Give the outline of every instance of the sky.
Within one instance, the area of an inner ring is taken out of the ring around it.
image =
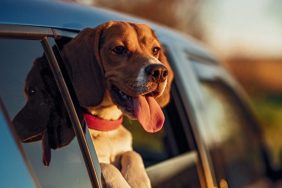
[[[202,13],[202,17],[206,34],[206,40],[210,45],[218,50],[218,51],[227,55],[235,53],[244,53],[247,55],[270,56],[278,56],[282,57],[282,1],[276,0],[206,0],[206,2]]]

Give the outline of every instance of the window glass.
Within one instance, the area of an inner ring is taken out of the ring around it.
[[[0,163],[1,169],[0,173],[1,179],[1,186],[4,187],[16,187],[31,188],[35,187],[36,180],[34,180],[29,170],[27,165],[23,159],[19,148],[17,144],[14,139],[14,136],[4,115],[4,108],[0,103],[0,130],[1,128],[0,135],[0,146],[3,152],[1,154]]]
[[[243,187],[254,181],[262,175],[263,171],[262,160],[257,135],[254,134],[253,124],[248,118],[246,111],[242,107],[239,100],[229,87],[226,86],[223,82],[215,81],[203,81],[201,85],[208,122],[207,128],[212,137],[207,144],[215,167],[215,171],[218,179],[224,178],[225,174],[229,185],[232,187]]]
[[[45,70],[38,74],[36,70],[32,69],[34,60],[43,55],[43,50],[40,44],[40,41],[32,40],[6,39],[0,39],[0,85],[1,87],[0,94],[11,119],[15,123],[16,116],[21,120],[25,119],[36,120],[32,126],[36,130],[42,127],[50,126],[50,122],[56,120],[58,114],[54,114],[59,108],[65,112],[64,106],[56,106],[58,103],[51,107],[47,106],[54,102],[48,97],[52,96],[55,99],[61,100],[60,95],[54,94],[58,89],[52,80],[52,74]],[[40,139],[47,135],[55,135],[56,131],[53,133],[47,132],[51,129],[44,129],[45,132],[35,135],[31,138],[29,143],[22,143],[24,149],[35,173],[38,177],[40,183],[42,187],[91,187],[90,181],[76,137],[73,137],[68,144],[62,145],[56,149],[51,149],[51,160],[48,167],[44,166],[42,162],[43,155],[42,146],[44,144]],[[33,103],[36,107],[32,106],[26,107],[28,102],[31,97],[27,97],[27,92],[29,96],[34,94],[37,98],[33,98]],[[34,88],[30,87],[26,88],[24,84],[37,82],[43,80]],[[19,114],[27,109],[33,113],[24,114],[20,117]],[[46,126],[40,122],[48,116],[48,120]],[[52,131],[58,130],[62,131],[57,135],[64,135],[64,129],[52,129]],[[56,145],[55,141],[47,141],[49,145]],[[48,158],[49,154],[46,148],[44,156]],[[37,86],[40,86],[40,90],[43,89],[39,96]],[[58,136],[60,142],[66,138]],[[24,124],[24,121],[17,121],[18,125],[21,123]],[[32,74],[37,74],[37,77],[33,78]],[[35,71],[36,73],[31,73],[31,70]],[[67,119],[64,123],[68,124]],[[46,138],[55,138],[55,136],[50,137]],[[29,129],[22,129],[23,131]],[[30,126],[30,123],[26,125]],[[25,135],[26,133],[21,133]]]

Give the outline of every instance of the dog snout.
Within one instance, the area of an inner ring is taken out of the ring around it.
[[[148,75],[151,80],[151,81],[161,83],[159,82],[164,82],[166,79],[168,75],[168,71],[166,67],[164,65],[160,64],[152,64],[148,65],[145,69],[146,74]]]

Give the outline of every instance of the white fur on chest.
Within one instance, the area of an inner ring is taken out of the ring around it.
[[[117,155],[118,155],[124,152],[132,150],[132,136],[130,132],[121,125],[120,127],[115,130],[111,131],[100,131],[89,129],[94,146],[100,163],[106,163],[110,164],[115,162]],[[106,90],[104,98],[102,102],[99,106],[91,107],[87,108],[89,112],[93,115],[97,116],[102,119],[109,120],[115,120],[119,119],[122,114],[121,110],[114,104],[111,99],[108,91]]]

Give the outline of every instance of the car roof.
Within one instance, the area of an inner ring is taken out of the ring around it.
[[[93,7],[89,7],[72,3],[66,3],[58,1],[50,0],[24,0],[26,1],[18,0],[0,0],[0,18],[1,16],[0,22],[8,24],[18,24],[29,25],[44,26],[69,29],[80,30],[85,27],[94,26],[112,19],[121,20],[126,20],[126,17],[103,9]]]
[[[112,20],[135,22],[148,24],[156,31],[157,35],[161,35],[166,37],[166,39],[172,42],[183,43],[195,54],[200,54],[207,57],[214,57],[202,44],[190,37],[174,30],[157,24],[144,19],[138,18],[132,16],[101,8],[87,6],[71,3],[62,2],[55,0],[0,0],[0,24],[17,25],[24,25],[48,27],[61,29],[74,30],[80,30],[86,27],[94,27],[105,22]]]

